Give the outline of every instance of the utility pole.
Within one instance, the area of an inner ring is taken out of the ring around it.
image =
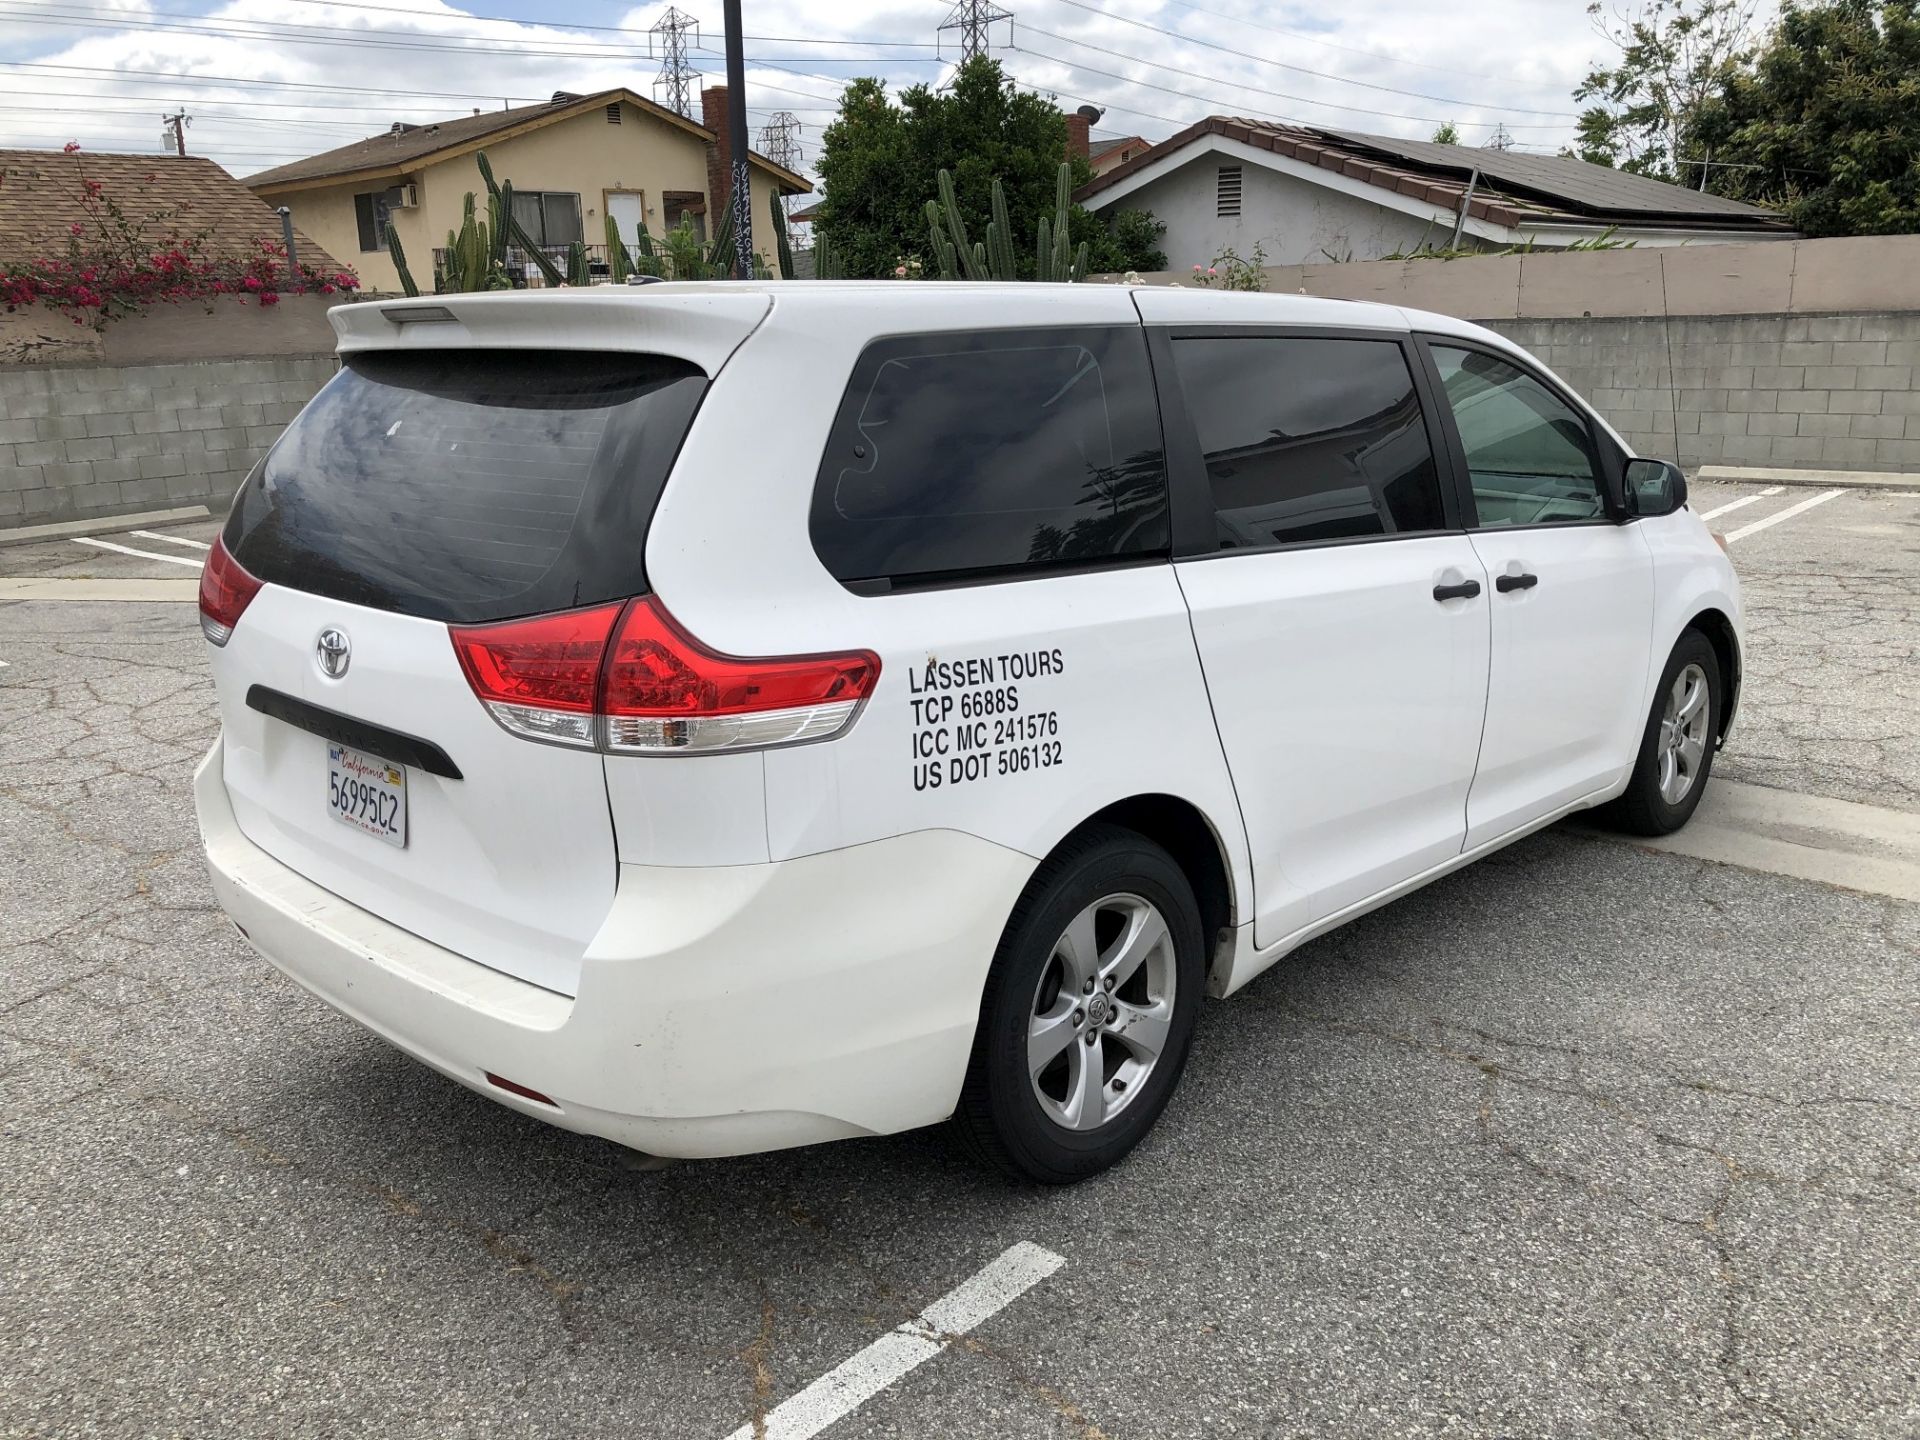
[[[653,84],[655,99],[660,102],[664,88],[666,107],[685,117],[692,118],[692,94],[697,73],[689,61],[687,36],[691,32],[695,47],[699,44],[698,20],[670,6],[650,29],[656,40],[650,43],[650,49],[657,49],[662,58],[662,67]]]
[[[171,115],[163,115],[163,143],[170,140],[177,155],[184,158],[187,154],[184,137],[184,127],[191,125],[191,118],[183,109]]]
[[[741,0],[724,0],[723,12],[728,100],[727,122],[732,173],[731,185],[735,242],[735,273],[737,279],[750,280],[753,276],[753,256],[749,148],[749,132],[747,126]]]
[[[1012,21],[1013,13],[995,5],[989,0],[957,0],[947,17],[938,28],[938,32],[957,31],[960,39],[960,59],[962,63],[989,49],[988,29],[991,24],[1002,20]]]

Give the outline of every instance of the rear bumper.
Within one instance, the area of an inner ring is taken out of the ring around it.
[[[484,967],[399,929],[313,884],[254,845],[238,828],[222,779],[222,743],[217,742],[195,775],[196,807],[215,895],[257,951],[303,987],[407,1053],[498,1102],[556,1125],[664,1156],[702,1157],[752,1152],[932,1124],[952,1113],[965,1074],[985,976],[1008,913],[1037,863],[1029,856],[956,831],[927,831],[780,863],[704,868],[622,866],[614,902],[584,958],[577,995],[560,995]],[[489,1072],[553,1098],[552,1107],[517,1096],[487,1081]]]

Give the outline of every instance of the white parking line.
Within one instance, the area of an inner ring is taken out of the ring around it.
[[[1783,493],[1785,486],[1774,485],[1755,494],[1740,498],[1704,513],[1701,517],[1704,522],[1752,504],[1763,498],[1767,498]]]
[[[204,551],[210,550],[210,544],[185,537],[145,530],[134,530],[132,534],[139,537],[167,542]]]
[[[136,557],[200,569],[203,564],[202,560],[145,551],[90,537],[76,537],[71,542]]]
[[[944,1349],[953,1337],[970,1331],[1066,1263],[1063,1257],[1024,1240],[1008,1249],[988,1265],[927,1308],[919,1317],[896,1328],[770,1411],[762,1424],[741,1426],[727,1440],[808,1440]]]
[[[1725,537],[1730,544],[1796,516],[1817,506],[1847,493],[1846,489],[1836,489],[1821,493],[1754,522],[1730,533]]]

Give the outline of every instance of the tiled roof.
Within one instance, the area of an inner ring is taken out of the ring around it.
[[[1219,135],[1457,212],[1474,170],[1480,171],[1469,209],[1472,217],[1510,228],[1526,224],[1615,224],[1723,230],[1786,231],[1789,223],[1776,212],[1562,156],[1524,154],[1278,124],[1244,118],[1213,116],[1194,124],[1081,188],[1074,198],[1084,202],[1207,135]]]
[[[445,151],[458,150],[506,131],[543,124],[602,109],[615,100],[632,104],[648,115],[709,143],[715,138],[711,130],[630,91],[618,88],[583,96],[563,95],[548,103],[489,111],[428,124],[404,126],[249,176],[245,183],[256,190],[374,170],[415,167]],[[811,188],[804,178],[752,151],[753,159],[778,177],[788,190],[803,191]]]
[[[106,194],[133,217],[161,209],[180,212],[179,228],[188,234],[207,230],[206,254],[219,258],[245,258],[253,254],[256,239],[280,240],[280,217],[227,171],[207,157],[30,150],[0,150],[0,261],[16,261],[66,253],[72,225],[88,219],[79,197],[85,178],[100,182]],[[299,261],[333,272],[343,265],[296,228],[296,253]]]

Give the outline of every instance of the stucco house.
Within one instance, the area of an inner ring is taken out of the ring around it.
[[[1151,148],[1150,142],[1140,136],[1122,136],[1091,141],[1087,156],[1095,177],[1103,176]]]
[[[269,206],[288,205],[298,226],[335,254],[349,258],[369,291],[397,291],[401,284],[388,250],[388,229],[397,232],[418,285],[429,288],[434,252],[461,223],[465,194],[487,195],[476,157],[484,149],[496,178],[513,182],[515,216],[545,252],[558,257],[581,241],[597,268],[606,260],[605,215],[613,215],[624,243],[633,244],[642,218],[656,239],[685,219],[705,238],[717,197],[725,204],[732,161],[725,86],[702,91],[702,125],[624,88],[583,95],[559,92],[546,104],[480,112],[433,124],[396,124],[382,134],[253,175],[244,183]],[[749,150],[755,247],[778,274],[778,260],[769,218],[772,195],[809,193],[807,179]],[[533,284],[539,272],[521,264]]]
[[[1206,118],[1095,178],[1074,197],[1094,212],[1145,208],[1167,226],[1163,245],[1176,270],[1211,261],[1229,247],[1246,260],[1259,244],[1269,265],[1387,258],[1422,248],[1500,249],[1515,245],[1554,250],[1608,234],[1641,247],[1797,238],[1785,219],[1773,211],[1567,157],[1475,148],[1216,116]]]

